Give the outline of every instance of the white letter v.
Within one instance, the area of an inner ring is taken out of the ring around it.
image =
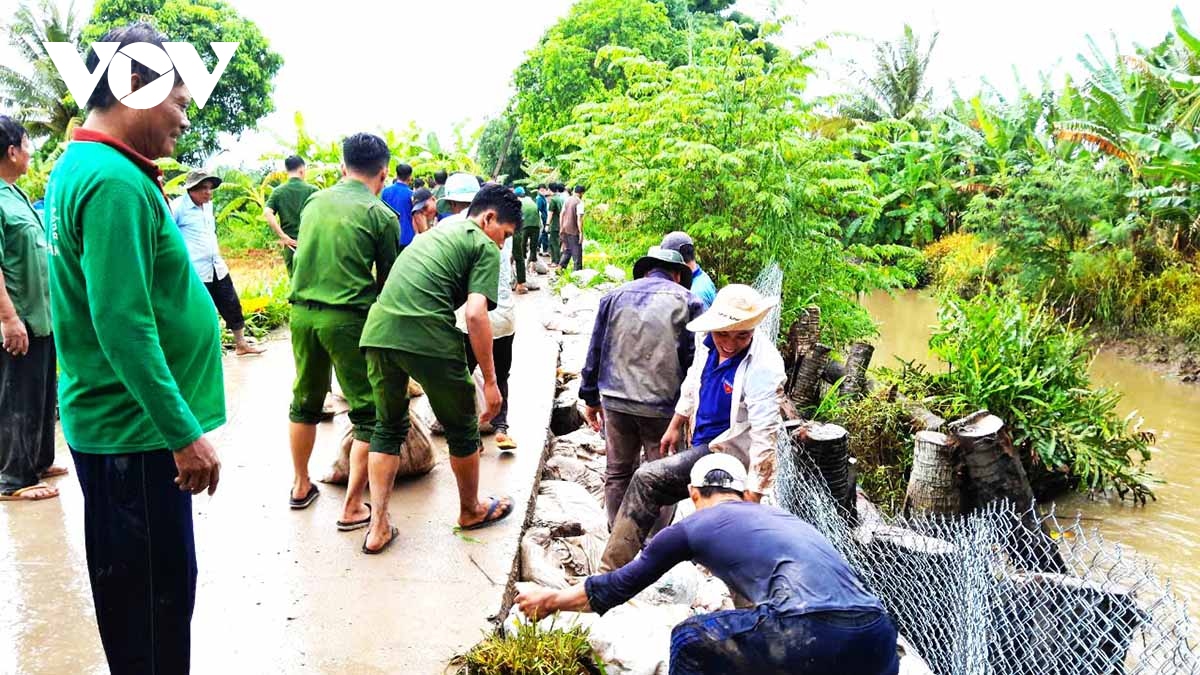
[[[192,96],[198,108],[203,108],[215,87],[219,78],[227,67],[240,43],[236,42],[215,42],[209,44],[218,58],[218,62],[213,71],[209,73],[194,46],[188,43],[178,42],[168,42],[163,45]]]
[[[74,44],[67,42],[42,42],[45,48],[70,93],[79,107],[83,109],[121,44],[117,42],[96,42],[91,45],[100,60],[92,73],[87,70],[86,64],[77,51]]]

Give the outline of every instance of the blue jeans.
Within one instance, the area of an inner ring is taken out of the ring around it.
[[[669,675],[686,675],[708,673],[766,675],[770,674],[805,675],[895,675],[900,668],[896,647],[897,631],[887,614],[872,612],[831,612],[794,616],[779,616],[769,607],[761,606],[754,609],[724,611],[690,618],[677,625],[672,632]]]
[[[173,454],[167,450],[106,455],[71,452],[84,498],[85,549],[99,633],[112,675],[187,675],[190,664],[190,624],[194,605],[197,574],[190,493],[180,491],[174,482],[177,472]]]

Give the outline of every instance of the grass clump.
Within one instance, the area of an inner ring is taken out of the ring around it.
[[[452,660],[450,666],[454,675],[603,675],[606,671],[588,642],[588,631],[578,625],[567,629],[554,628],[543,629],[534,623],[521,624],[514,634],[489,636],[466,653]]]

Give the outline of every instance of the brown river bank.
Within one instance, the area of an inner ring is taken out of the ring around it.
[[[1081,514],[1086,529],[1097,529],[1107,540],[1124,545],[1156,564],[1158,575],[1171,580],[1177,593],[1186,600],[1193,615],[1200,609],[1200,478],[1200,387],[1187,384],[1105,347],[1099,351],[1091,366],[1092,383],[1119,391],[1123,396],[1120,411],[1123,415],[1135,410],[1144,420],[1142,428],[1156,432],[1157,442],[1149,469],[1162,482],[1153,488],[1157,499],[1140,508],[1117,500],[1096,500],[1080,494],[1067,495],[1055,501],[1060,517]],[[928,339],[936,319],[937,301],[929,295],[910,290],[890,296],[882,292],[865,297],[863,303],[880,324],[873,365],[895,365],[897,357],[933,366],[935,360],[928,354]]]

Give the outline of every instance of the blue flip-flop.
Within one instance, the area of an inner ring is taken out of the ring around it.
[[[466,526],[458,526],[461,531],[476,530],[485,528],[501,521],[508,517],[514,511],[514,503],[511,497],[508,497],[508,505],[497,515],[495,515],[497,508],[500,504],[500,498],[494,497],[489,497],[490,504],[483,520],[477,523]]]

